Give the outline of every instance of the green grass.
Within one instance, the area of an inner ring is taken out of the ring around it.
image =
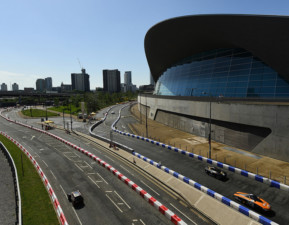
[[[36,109],[27,109],[22,111],[21,110],[22,114],[24,114],[25,116],[34,117],[46,117],[46,110]],[[58,114],[57,113],[49,112],[47,110],[47,116],[50,117],[54,116],[58,116]]]
[[[22,205],[22,210],[23,224],[36,225],[52,225],[59,224],[58,220],[51,201],[44,185],[36,169],[30,161],[18,147],[4,136],[0,135],[0,140],[6,147],[10,153],[15,163],[17,170],[20,188]],[[21,155],[22,153],[24,176],[22,172],[21,159]]]
[[[59,106],[57,107],[53,107],[47,108],[50,110],[60,112],[62,113],[64,108],[64,113],[69,114],[70,114],[70,107],[68,106]],[[77,115],[81,110],[80,107],[75,107],[73,104],[71,107],[71,111],[73,115]]]

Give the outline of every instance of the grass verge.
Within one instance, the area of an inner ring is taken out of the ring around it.
[[[31,162],[21,150],[13,143],[4,136],[0,135],[0,140],[6,147],[10,153],[15,163],[17,170],[20,188],[22,205],[22,210],[23,224],[36,225],[52,225],[59,224],[58,220],[51,201],[44,185],[37,171]],[[22,157],[24,174],[22,172],[21,155],[22,153]]]
[[[46,110],[34,109],[27,109],[22,111],[21,111],[23,115],[30,117],[46,117]],[[47,111],[47,116],[50,117],[54,116],[58,116],[58,114],[56,113],[51,112]]]
[[[50,110],[60,112],[62,113],[64,108],[64,113],[66,114],[70,114],[70,107],[68,106],[59,106],[57,107],[53,107],[47,108]],[[75,107],[73,104],[71,107],[71,112],[73,115],[77,115],[81,110],[80,107]]]

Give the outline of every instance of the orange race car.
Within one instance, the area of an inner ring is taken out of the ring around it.
[[[236,192],[234,195],[235,199],[239,201],[243,204],[245,204],[255,209],[261,209],[265,211],[267,211],[271,210],[271,208],[270,204],[263,199],[253,194],[251,194],[240,192]]]

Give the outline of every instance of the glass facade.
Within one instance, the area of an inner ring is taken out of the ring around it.
[[[235,49],[217,49],[197,54],[182,60],[166,70],[160,77],[157,82],[155,89],[154,94],[159,95],[188,96],[206,96],[248,98],[246,97],[263,98],[276,98],[289,97],[289,82],[281,77],[278,73],[260,60],[244,49],[237,48]]]

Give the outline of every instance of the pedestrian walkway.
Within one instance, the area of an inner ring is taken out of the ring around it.
[[[4,151],[0,149],[0,180],[1,178],[0,185],[0,224],[3,225],[9,225],[13,224],[17,221],[16,208],[16,203],[14,187],[13,175],[11,171],[11,168],[7,159],[3,152]]]

